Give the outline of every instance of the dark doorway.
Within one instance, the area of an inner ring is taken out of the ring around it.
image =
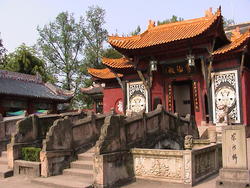
[[[193,98],[192,87],[192,81],[190,80],[186,80],[188,81],[178,81],[173,83],[174,102],[174,112],[177,112],[180,116],[185,117],[187,114],[194,115],[192,99]]]

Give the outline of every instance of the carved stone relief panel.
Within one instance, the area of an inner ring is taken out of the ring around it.
[[[229,71],[224,71],[212,73],[212,86],[213,118],[213,123],[225,123],[229,122],[234,123],[240,123],[241,121],[240,116],[239,93],[239,89],[238,74],[237,70],[233,70]]]
[[[191,171],[192,173],[191,169],[192,171],[191,155],[187,154],[185,154],[184,157],[184,183],[187,184],[191,184],[192,182],[192,176]]]
[[[129,82],[127,86],[127,99],[128,109],[132,111],[133,112],[137,112],[137,113],[144,110],[147,112],[148,112],[148,93],[146,88],[143,83],[144,82]]]
[[[152,177],[168,179],[182,180],[183,178],[183,161],[182,157],[174,156],[163,157],[161,156],[151,156],[137,155],[135,156],[134,157],[134,163],[135,175],[137,176]]]

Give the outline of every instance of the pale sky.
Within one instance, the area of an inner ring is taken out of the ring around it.
[[[221,4],[222,8],[222,15],[227,18],[234,19],[236,23],[249,22],[250,20],[250,0],[170,0],[91,0],[0,0],[0,32],[5,46],[9,52],[11,52],[22,43],[29,45],[35,44],[38,37],[38,34],[36,29],[38,25],[41,27],[51,21],[53,21],[58,14],[63,11],[68,11],[74,13],[76,17],[82,16],[90,5],[98,5],[106,10],[106,23],[105,27],[110,35],[117,32],[121,35],[126,34],[134,30],[139,24],[144,31],[150,18],[155,21],[170,18],[174,15],[187,19],[197,18],[204,16],[204,11],[211,7],[212,7],[214,12]]]

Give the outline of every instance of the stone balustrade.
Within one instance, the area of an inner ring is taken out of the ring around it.
[[[210,145],[203,147],[191,150],[171,150],[149,149],[140,149],[136,148],[131,150],[133,158],[133,164],[134,174],[136,178],[145,179],[149,179],[157,181],[162,181],[192,185],[193,185],[212,174],[217,173],[222,164],[221,155],[221,144],[210,144]]]

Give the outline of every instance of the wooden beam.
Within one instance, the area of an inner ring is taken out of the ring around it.
[[[113,72],[122,90],[124,90],[124,87],[120,78],[117,74],[117,73],[110,69],[111,71],[112,72]]]
[[[136,70],[139,77],[142,81],[146,88],[149,89],[149,88],[148,84],[141,71],[140,70]]]
[[[240,70],[240,76],[242,76],[243,72],[244,65],[245,55],[247,52],[247,46],[244,46],[242,53],[241,59]]]

